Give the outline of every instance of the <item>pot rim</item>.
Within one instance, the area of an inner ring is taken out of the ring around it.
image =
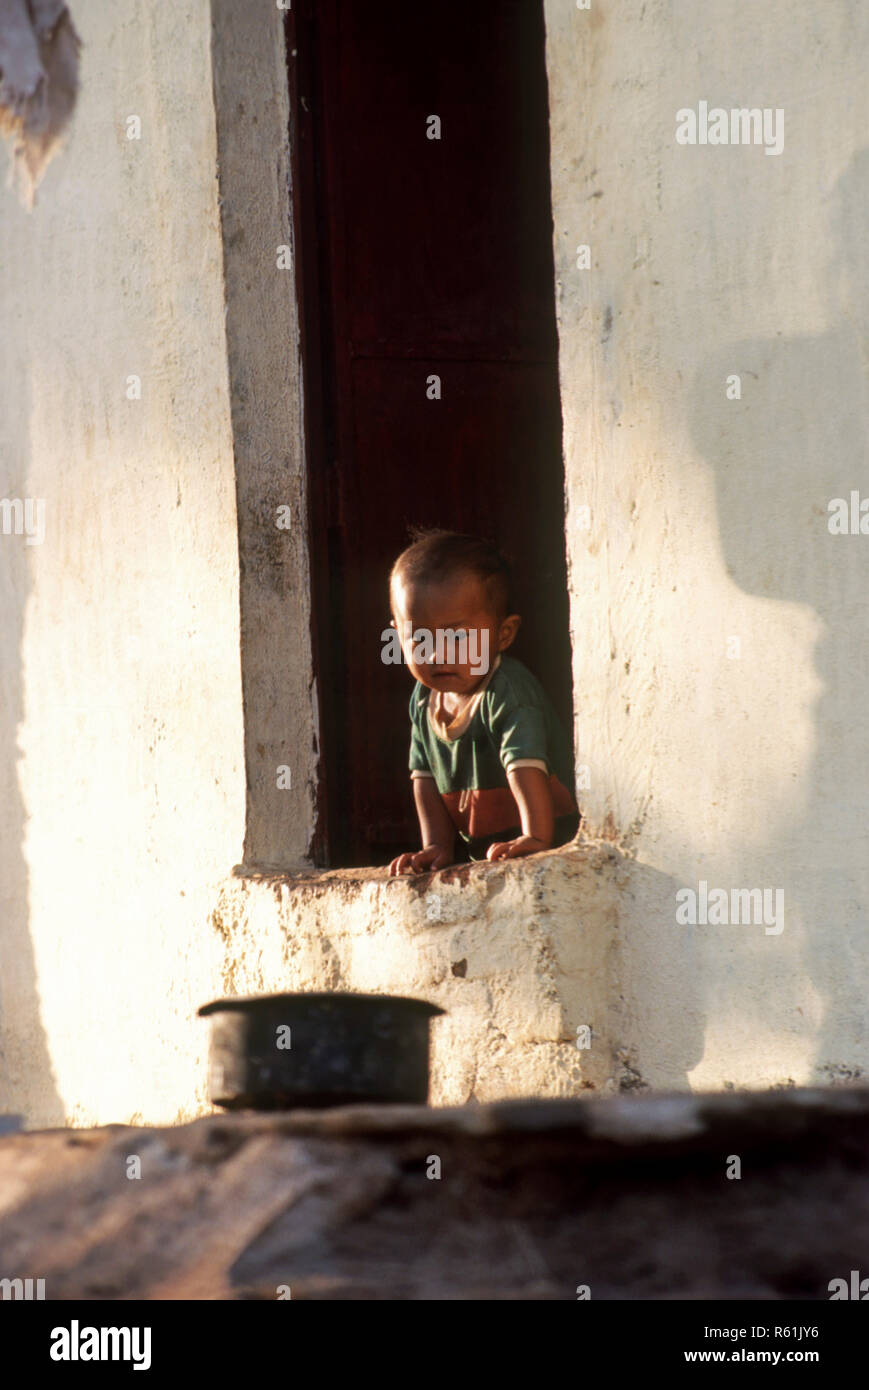
[[[209,1002],[196,1010],[199,1017],[211,1016],[220,1012],[256,1012],[260,1006],[280,1003],[290,1006],[299,1001],[356,1000],[362,1002],[394,1004],[411,1008],[432,1017],[444,1015],[446,1010],[427,1000],[407,996],[343,991],[300,991],[289,993],[278,993],[244,996],[230,996]]]

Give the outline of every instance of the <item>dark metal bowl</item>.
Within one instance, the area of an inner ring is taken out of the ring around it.
[[[396,996],[331,993],[301,993],[229,998],[208,1003],[198,1010],[199,1016],[212,1018],[208,1092],[212,1103],[229,1109],[250,1108],[262,1110],[329,1107],[355,1103],[427,1103],[429,1074],[429,1020],[445,1011],[426,1001]]]

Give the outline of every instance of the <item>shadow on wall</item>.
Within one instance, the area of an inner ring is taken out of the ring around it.
[[[26,543],[25,535],[0,533],[0,602],[3,618],[0,630],[0,873],[0,1112],[24,1113],[30,1122],[45,1127],[65,1124],[65,1112],[56,1085],[42,1019],[34,953],[29,932],[29,881],[24,849],[26,812],[20,785],[18,731],[24,719],[23,662],[22,642],[26,608],[43,547]],[[3,335],[2,379],[14,408],[0,418],[0,499],[27,497],[31,398],[26,345],[11,331]],[[27,322],[7,304],[6,323]]]
[[[616,1047],[614,1077],[621,1091],[653,1089],[692,1091],[690,1073],[704,1056],[707,1017],[701,939],[694,933],[675,927],[676,893],[684,885],[665,873],[636,860],[627,860],[623,870],[612,994],[614,1016],[611,1031]],[[665,934],[678,943],[678,949],[662,949],[662,935],[650,925],[663,924]],[[631,1037],[634,1045],[624,1051],[618,1048],[619,1037]],[[638,1058],[653,1059],[654,1075],[646,1075],[646,1067]]]
[[[748,595],[812,607],[822,630],[813,658],[822,689],[814,710],[814,748],[808,776],[782,796],[782,813],[766,844],[754,850],[743,881],[784,887],[786,928],[759,960],[758,994],[790,1008],[795,1034],[815,1031],[812,1077],[822,1081],[850,1080],[861,1073],[853,1055],[865,1035],[869,949],[869,857],[865,848],[869,810],[869,650],[866,629],[869,570],[869,535],[830,534],[828,502],[857,490],[869,497],[869,255],[865,242],[865,216],[869,201],[869,150],[863,150],[840,178],[832,197],[830,283],[825,297],[836,317],[830,330],[819,337],[758,339],[732,343],[705,363],[694,381],[692,429],[696,445],[714,469],[721,543],[729,575]],[[759,662],[780,659],[775,652],[743,652],[746,683]],[[803,1016],[807,974],[815,991],[820,1023]],[[724,380],[734,372],[741,377],[741,400],[727,400]],[[787,684],[790,671],[781,668],[778,678]],[[789,738],[787,727],[772,737]]]

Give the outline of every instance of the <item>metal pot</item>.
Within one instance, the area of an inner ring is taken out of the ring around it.
[[[250,1108],[262,1110],[329,1107],[355,1103],[427,1103],[429,1020],[445,1011],[426,1001],[396,996],[331,993],[300,993],[228,998],[208,1003],[198,1010],[199,1016],[212,1018],[209,1087],[211,1102],[229,1109]]]

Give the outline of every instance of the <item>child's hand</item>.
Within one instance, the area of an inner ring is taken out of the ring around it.
[[[510,767],[507,771],[508,783],[520,812],[520,823],[524,833],[509,841],[493,843],[486,854],[489,861],[526,856],[550,849],[554,835],[554,813],[552,796],[547,776],[540,767]]]
[[[443,846],[431,845],[416,853],[406,853],[399,856],[392,861],[389,868],[390,877],[406,873],[420,873],[428,871],[435,871],[452,864],[452,852]]]
[[[487,860],[494,860],[505,858],[521,857],[543,851],[551,848],[551,843],[529,835],[522,835],[510,841],[493,843],[487,851]]]

